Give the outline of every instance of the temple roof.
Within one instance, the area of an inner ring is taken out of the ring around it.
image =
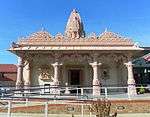
[[[34,33],[27,37],[19,40],[17,43],[17,44],[21,46],[26,45],[93,45],[110,46],[133,46],[134,44],[135,43],[131,40],[121,36],[112,32],[104,32],[98,36],[97,36],[93,33],[90,34],[90,36],[82,37],[81,37],[77,39],[70,39],[59,33],[55,36],[51,36],[48,32],[44,31],[40,31],[35,33]]]
[[[0,64],[0,73],[16,73],[17,71],[17,66],[13,64]]]
[[[116,40],[124,39],[125,39],[125,38],[115,33],[108,31],[106,31],[102,33],[99,37],[99,38],[103,40],[107,39],[111,40],[109,39],[116,39],[114,40],[118,39]]]
[[[44,30],[42,30],[37,32],[36,32],[27,37],[26,38],[31,41],[33,40],[33,41],[37,40],[39,41],[42,40],[40,41],[47,40],[51,40],[52,36],[49,34],[50,33]]]
[[[89,36],[84,34],[83,24],[80,17],[79,13],[75,10],[72,11],[67,23],[65,33],[63,34],[59,33],[54,36],[53,36],[48,32],[49,31],[41,30],[30,35],[26,37],[19,39],[19,41],[15,43],[12,44],[12,46],[11,50],[14,50],[14,48],[18,48],[17,50],[20,48],[27,46],[36,46],[40,47],[49,46],[49,47],[54,46],[88,46],[111,47],[137,47],[134,42],[130,39],[126,38],[115,33],[110,31],[105,31],[98,36],[94,33],[91,33]]]

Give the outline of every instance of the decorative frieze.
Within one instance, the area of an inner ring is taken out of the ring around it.
[[[60,34],[62,33],[57,33],[55,37],[55,39],[59,41],[60,39],[60,41],[64,39],[64,35]]]
[[[97,39],[97,37],[95,33],[93,31],[88,37],[88,39],[95,40],[93,39]]]
[[[77,62],[82,63],[87,63],[92,61],[92,57],[88,54],[72,53],[68,54],[63,54],[61,58],[60,57],[60,61],[65,62],[72,62],[79,63]]]

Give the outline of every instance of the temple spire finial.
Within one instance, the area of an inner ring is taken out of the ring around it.
[[[84,29],[83,28],[83,24],[81,20],[80,16],[76,9],[73,9],[71,13],[66,26],[65,35],[69,38],[78,38],[86,36],[85,35]]]
[[[75,8],[71,11],[73,12],[77,12],[77,10]]]
[[[41,31],[45,31],[45,28],[43,27],[42,26]]]
[[[106,27],[104,32],[108,32],[108,31],[107,27]]]
[[[46,30],[43,24],[41,24],[41,28],[40,31],[42,31],[42,32]]]

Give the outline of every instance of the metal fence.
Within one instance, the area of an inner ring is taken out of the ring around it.
[[[35,101],[15,101],[10,100],[6,101],[0,101],[0,116],[5,117],[63,117],[69,117],[73,116],[78,117],[94,117],[90,111],[89,110],[90,104],[85,104],[80,102],[72,103],[74,102],[54,101],[37,102]]]
[[[119,100],[124,99],[128,100],[137,99],[150,99],[150,87],[146,87],[140,86],[142,87],[136,87],[137,93],[137,95],[128,95],[127,91],[128,89],[128,87],[101,87],[101,94],[98,96],[93,96],[93,87],[66,87],[48,86],[39,86],[37,87],[29,87],[17,89],[14,87],[4,87],[0,88],[0,93],[1,99],[12,99],[21,98],[40,99],[59,100],[91,100],[95,98],[100,99],[98,98],[103,98],[111,100]]]

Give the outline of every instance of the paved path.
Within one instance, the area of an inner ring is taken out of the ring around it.
[[[116,117],[150,117],[150,113],[137,113],[133,114],[118,114],[118,116]],[[44,113],[42,114],[28,114],[18,113],[16,114],[12,114],[11,117],[44,117]],[[71,117],[71,114],[49,114],[49,116],[47,117]],[[0,113],[0,117],[8,117],[6,113]],[[76,115],[73,117],[82,117],[81,115]],[[84,115],[83,117],[90,117],[89,115]],[[92,117],[96,117],[94,116],[90,116]]]
[[[118,114],[118,116],[116,117],[150,117],[150,113],[140,113],[136,114]]]

